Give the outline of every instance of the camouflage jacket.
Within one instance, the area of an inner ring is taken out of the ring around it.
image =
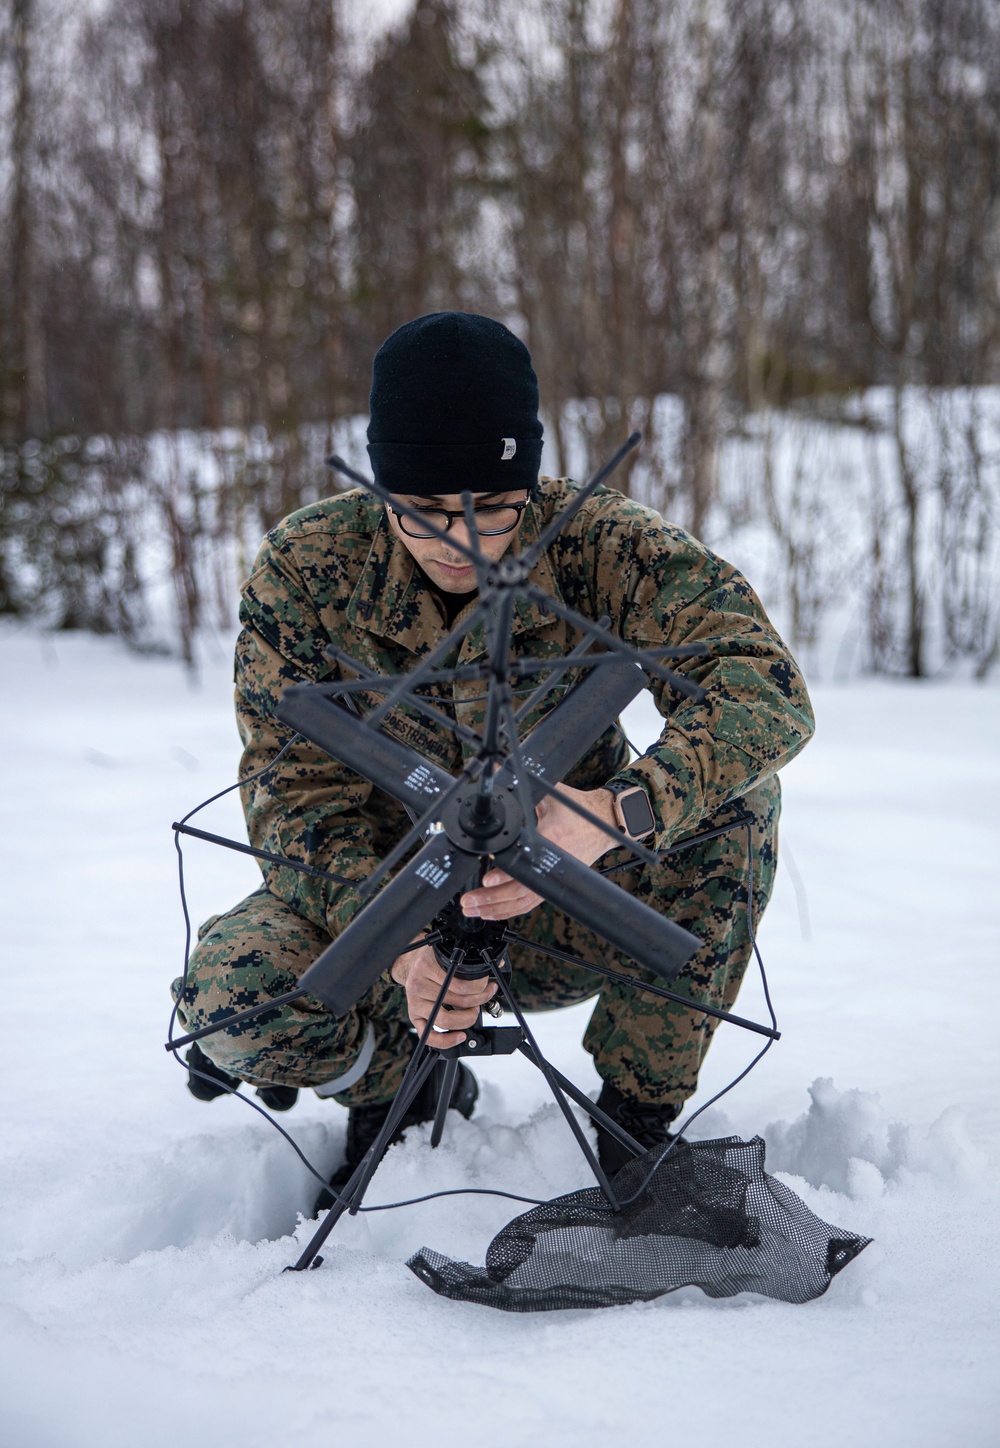
[[[773,774],[800,750],[814,729],[810,703],[800,671],[744,577],[679,528],[613,490],[600,488],[538,561],[531,580],[592,620],[608,614],[619,637],[640,647],[704,641],[710,654],[680,666],[709,691],[699,704],[656,682],[652,691],[665,725],[657,743],[631,765],[621,735],[610,729],[568,778],[580,788],[595,788],[613,776],[647,787],[658,819],[657,848],[694,829],[700,820]],[[268,533],[243,591],[236,659],[236,697],[239,729],[245,748],[240,770],[249,838],[254,845],[359,880],[408,829],[409,821],[395,800],[312,745],[299,739],[273,770],[255,783],[248,781],[290,738],[273,712],[283,690],[293,683],[356,676],[324,655],[331,642],[371,670],[386,673],[409,669],[448,632],[439,602],[407,550],[389,530],[381,503],[360,489],[301,508]],[[355,890],[268,865],[263,871],[269,889],[306,917],[337,933],[360,906]],[[513,643],[515,656],[561,657],[580,640],[576,631],[553,615],[523,601],[516,609]],[[407,707],[397,707],[383,727],[452,773],[471,749]],[[435,686],[437,706],[474,731],[482,726],[482,681]],[[519,545],[527,547],[577,485],[545,479],[537,500],[524,513]],[[446,668],[484,658],[484,629],[478,624],[445,662]],[[361,708],[374,707],[380,696],[360,695]]]

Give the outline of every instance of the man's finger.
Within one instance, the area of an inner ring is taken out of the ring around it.
[[[438,1024],[447,1024],[448,1028],[474,1023],[483,1002],[478,999],[465,999],[452,1002],[446,1001],[441,1004]],[[414,991],[408,998],[408,1008],[411,1015],[419,1014],[426,1018],[431,1015],[437,998],[436,993]]]
[[[460,1001],[487,1000],[496,990],[496,983],[484,977],[472,981],[456,980],[452,982],[446,999],[450,1002],[454,999]]]
[[[528,913],[535,909],[541,902],[539,897],[530,896],[518,901],[495,907],[491,910],[482,909],[478,917],[494,922],[499,922],[515,918]]]
[[[488,909],[484,908],[477,912],[477,917],[495,923],[512,919],[530,912],[541,902],[537,897],[531,896]]]
[[[505,872],[499,869],[492,869],[483,877],[482,884],[484,887],[491,888],[512,883],[512,877]]]
[[[462,898],[462,907],[465,914],[473,917],[490,910],[508,905],[527,897],[530,893],[523,884],[512,881],[509,885],[487,890],[483,889]]]
[[[524,913],[536,907],[541,901],[541,897],[516,882],[512,890],[502,887],[494,891],[478,891],[478,903],[463,901],[463,910],[467,915],[491,920],[507,919],[511,916]]]
[[[433,1029],[428,1033],[426,1044],[435,1048],[444,1050],[460,1044],[467,1038],[464,1031],[439,1032]],[[426,1017],[411,1017],[411,1022],[419,1034],[423,1034],[427,1022]]]
[[[479,1006],[468,1009],[446,1009],[439,1013],[436,1019],[436,1026],[448,1030],[461,1029],[475,1024],[479,1013]]]
[[[469,903],[474,906],[478,905],[502,903],[506,900],[516,898],[525,892],[527,887],[523,883],[512,881],[508,884],[488,889],[480,889],[473,895],[468,897]]]
[[[492,983],[477,991],[458,994],[448,994],[442,1004],[450,1010],[476,1010],[496,993],[496,986]],[[415,1007],[429,1012],[438,996],[438,991],[422,989],[418,987],[409,993],[409,998]]]
[[[506,891],[524,889],[521,884],[502,872],[496,871],[487,875],[481,885],[461,896],[463,906],[467,903],[475,904]]]

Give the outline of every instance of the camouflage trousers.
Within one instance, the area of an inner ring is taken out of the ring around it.
[[[698,1073],[718,1022],[694,1009],[674,1005],[643,992],[637,982],[658,980],[589,930],[545,903],[510,925],[537,946],[551,946],[633,976],[637,987],[604,981],[582,967],[556,961],[525,945],[511,945],[512,989],[520,1006],[529,1011],[549,1010],[597,997],[583,1041],[602,1077],[636,1100],[680,1107],[696,1089]],[[746,826],[665,857],[656,868],[644,865],[612,876],[631,894],[700,937],[704,943],[670,988],[718,1007],[732,1008],[751,953],[746,906],[751,869],[754,929],[770,897],[775,872],[780,789],[773,778],[738,801],[752,817],[750,851]],[[387,1101],[395,1094],[415,1039],[407,1017],[405,992],[386,975],[340,1020],[309,996],[200,1042],[206,1054],[224,1070],[251,1083],[317,1087],[347,1106]],[[204,923],[184,981],[172,982],[180,1023],[186,1032],[295,988],[300,976],[329,943],[331,936],[262,887],[228,912]],[[732,818],[732,808],[699,823],[699,833]],[[603,866],[625,858],[627,851],[604,856]]]

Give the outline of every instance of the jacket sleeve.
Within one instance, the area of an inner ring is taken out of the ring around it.
[[[669,526],[648,510],[630,504],[630,520],[619,519],[602,541],[616,562],[610,571],[603,569],[606,590],[598,605],[618,619],[621,637],[639,647],[672,646],[700,642],[708,648],[708,656],[679,663],[677,671],[706,688],[706,698],[698,704],[659,680],[653,680],[654,699],[666,722],[657,742],[614,778],[647,788],[657,819],[656,847],[662,848],[695,829],[699,822],[777,772],[801,750],[814,731],[814,717],[802,673],[743,575],[680,530]]]
[[[294,683],[336,677],[336,670],[322,654],[328,639],[304,585],[273,539],[267,539],[242,597],[235,667],[237,721],[244,748],[240,766],[241,794],[251,844],[357,881],[370,874],[378,861],[372,847],[371,828],[361,812],[373,785],[307,741],[297,738],[271,771],[251,780],[295,736],[273,713],[285,689]],[[267,888],[304,917],[337,935],[362,905],[355,889],[261,862]]]

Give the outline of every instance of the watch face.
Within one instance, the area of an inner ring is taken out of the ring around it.
[[[649,800],[642,787],[637,787],[633,790],[623,792],[619,797],[619,804],[628,834],[634,838],[640,838],[654,829],[655,821]]]

